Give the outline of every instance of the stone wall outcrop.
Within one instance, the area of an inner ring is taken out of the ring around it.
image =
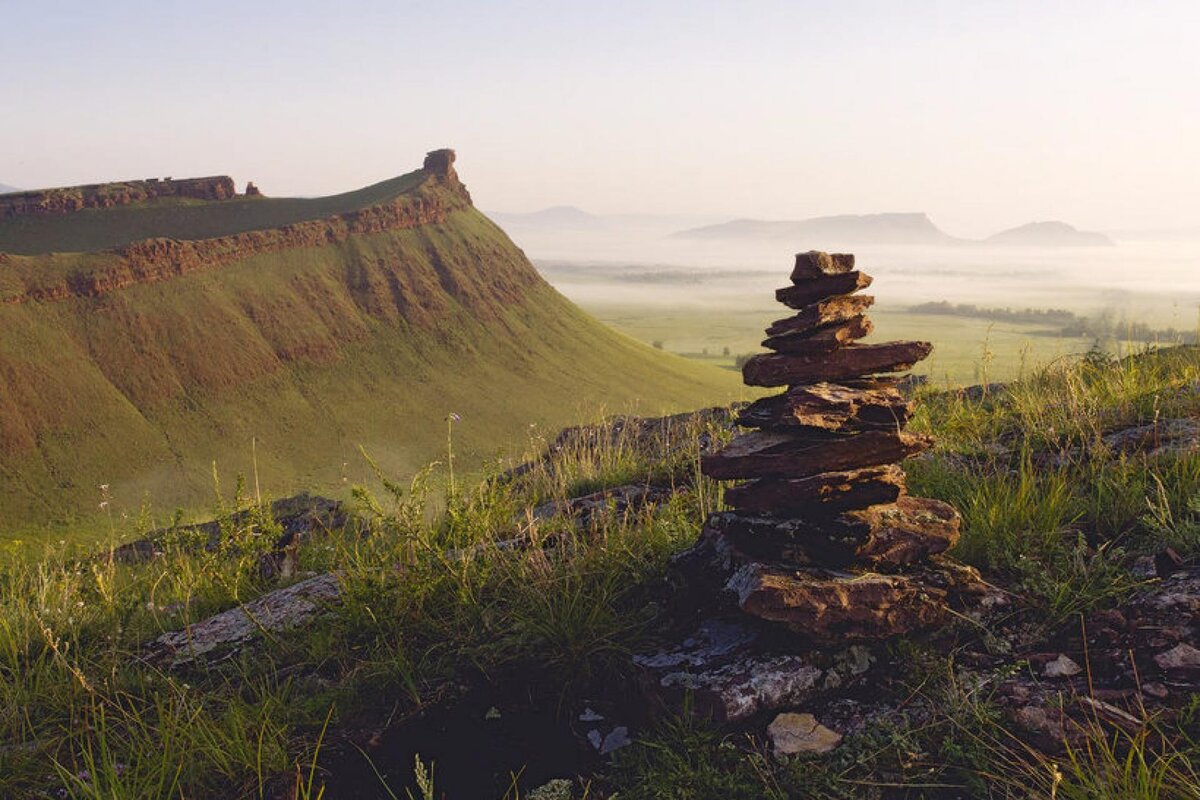
[[[136,180],[29,191],[0,195],[0,218],[8,218],[70,213],[86,209],[122,206],[163,198],[183,198],[213,201],[227,200],[238,196],[233,180],[227,176],[209,176],[176,180],[172,178]]]
[[[452,211],[470,207],[470,198],[451,167],[448,173],[430,173],[433,178],[416,190],[388,202],[324,218],[272,228],[198,240],[155,238],[131,243],[108,252],[116,256],[109,264],[80,270],[48,279],[33,273],[24,292],[1,299],[0,303],[53,302],[76,297],[95,297],[142,283],[151,283],[202,270],[214,269],[260,254],[337,244],[354,235],[365,235],[443,223]],[[452,191],[437,191],[439,185]]]

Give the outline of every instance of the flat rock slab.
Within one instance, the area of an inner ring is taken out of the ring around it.
[[[951,506],[936,500],[901,495],[894,503],[845,512],[827,519],[774,518],[767,515],[748,515],[738,512],[725,512],[712,515],[706,524],[706,531],[728,539],[729,553],[740,563],[768,560],[784,566],[803,566],[822,565],[839,568],[855,563],[875,569],[891,570],[922,561],[948,550],[959,539],[959,517]]]
[[[812,330],[831,324],[844,322],[865,312],[874,302],[874,297],[867,295],[843,295],[823,300],[801,308],[795,315],[772,323],[766,330],[767,336],[777,336],[792,332],[798,333]]]
[[[815,642],[834,642],[879,640],[927,629],[942,622],[948,613],[946,592],[905,575],[885,575],[874,573],[839,573],[827,570],[789,570],[761,563],[743,565],[725,585],[737,598],[739,606],[744,612],[760,619],[781,624]]]
[[[265,633],[281,632],[307,623],[329,604],[340,600],[341,585],[338,573],[324,573],[272,592],[180,630],[163,634],[148,645],[141,658],[149,662],[166,662],[169,667],[175,668],[189,664],[206,655],[233,650]]]
[[[906,370],[929,355],[933,346],[927,342],[906,341],[869,345],[851,345],[828,353],[809,355],[761,354],[750,358],[743,367],[743,379],[748,385],[769,387],[833,381],[882,373],[888,373]]]
[[[819,251],[808,251],[796,255],[794,268],[790,277],[793,282],[797,283],[816,278],[847,273],[853,270],[855,265],[855,256],[851,254],[832,254]]]
[[[720,722],[740,722],[759,714],[800,705],[836,687],[850,685],[868,672],[873,659],[863,647],[853,647],[825,652],[779,652],[766,643],[759,628],[749,621],[715,618],[707,620],[680,642],[653,654],[634,655],[633,660],[640,671],[642,687],[654,708],[677,714],[690,701],[693,714]]]
[[[767,732],[774,754],[778,757],[801,754],[824,754],[832,751],[840,744],[843,738],[841,734],[820,724],[812,714],[787,712],[777,715],[768,727]]]
[[[806,306],[832,297],[849,294],[870,286],[873,280],[871,276],[858,271],[852,271],[846,273],[803,280],[790,286],[778,289],[775,294],[777,301],[791,308],[798,310]]]
[[[762,342],[762,346],[780,353],[792,355],[813,355],[827,353],[865,337],[873,331],[874,327],[870,320],[864,315],[857,315],[844,322],[836,323],[811,331],[785,334],[769,337]]]
[[[814,516],[893,502],[899,497],[905,486],[904,472],[894,464],[856,470],[821,473],[807,478],[784,479],[761,479],[725,489],[724,499],[727,505],[738,510],[785,516],[793,513]]]
[[[825,472],[854,470],[897,462],[928,449],[933,441],[926,436],[895,431],[869,431],[845,435],[818,433],[809,435],[774,431],[754,431],[737,436],[723,450],[701,457],[702,473],[718,480],[764,478],[802,478]]]
[[[912,405],[893,384],[885,383],[854,386],[825,382],[793,387],[787,393],[757,400],[742,411],[737,420],[740,425],[759,428],[786,427],[810,427],[839,432],[860,431],[870,429],[902,429],[911,416]]]

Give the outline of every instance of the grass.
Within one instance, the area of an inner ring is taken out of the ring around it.
[[[1088,337],[1045,336],[1045,326],[1031,323],[999,322],[932,314],[919,314],[884,306],[870,312],[877,331],[868,341],[911,339],[932,341],[936,347],[931,358],[915,367],[913,373],[927,376],[937,386],[942,387],[1011,380],[1032,374],[1037,368],[1067,355],[1086,353],[1094,341]],[[733,369],[737,356],[759,351],[766,321],[784,316],[786,309],[765,307],[756,299],[715,307],[663,306],[656,304],[615,303],[591,299],[584,293],[575,292],[570,295],[581,307],[612,327],[646,343],[659,343],[663,349],[705,363]]]
[[[330,791],[323,753],[347,736],[454,696],[462,685],[514,685],[567,711],[582,699],[628,692],[629,654],[651,641],[662,622],[656,599],[669,557],[695,540],[702,519],[720,504],[720,487],[703,479],[659,507],[624,515],[611,513],[583,531],[561,518],[535,521],[524,511],[534,504],[636,479],[696,480],[697,443],[708,426],[696,421],[636,447],[630,427],[616,437],[584,438],[541,464],[519,484],[456,475],[453,492],[444,496],[446,461],[410,481],[378,480],[355,491],[369,534],[342,532],[306,544],[300,551],[302,571],[341,570],[343,599],[315,623],[185,670],[168,671],[133,658],[145,641],[271,589],[254,568],[273,522],[260,513],[251,526],[226,529],[224,548],[199,554],[182,539],[166,541],[162,558],[139,566],[82,556],[78,545],[47,543],[39,554],[25,550],[0,564],[0,796],[25,797],[47,788],[71,797],[264,796],[282,784],[309,798]],[[1018,611],[1044,633],[1081,611],[1115,603],[1131,589],[1130,559],[1171,542],[1185,547],[1197,538],[1197,456],[1120,457],[1094,446],[1098,436],[1116,427],[1194,411],[1195,398],[1180,390],[1200,373],[1200,351],[1188,349],[1116,361],[1096,357],[1039,372],[1001,396],[926,395],[914,427],[939,434],[943,447],[907,467],[914,491],[954,502],[964,513],[964,537],[957,554],[1023,600]],[[1118,734],[1100,721],[1062,756],[1050,757],[1026,746],[998,713],[985,685],[964,677],[951,654],[903,640],[894,644],[896,714],[866,727],[825,760],[772,759],[763,742],[692,719],[663,720],[590,780],[589,798],[965,797],[1172,798],[1197,796],[1197,714],[1184,708],[1174,721],[1151,720],[1146,736]],[[435,431],[457,457],[468,416],[460,425]],[[215,513],[258,503],[251,492],[235,490]],[[408,783],[415,796],[436,796],[443,773],[436,764],[423,789]],[[136,536],[136,524],[113,517],[113,537]],[[534,546],[501,546],[517,538]]]

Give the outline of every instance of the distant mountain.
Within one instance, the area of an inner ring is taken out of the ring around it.
[[[745,219],[681,231],[673,235],[680,238],[701,239],[787,239],[795,246],[803,246],[805,241],[832,244],[948,244],[960,241],[942,231],[923,213],[878,213],[880,214],[826,216],[797,221],[769,221]]]
[[[594,229],[606,227],[606,220],[600,217],[573,206],[555,206],[533,212],[521,213],[492,213],[492,218],[503,226],[532,226],[565,230],[577,230]]]
[[[1101,233],[1081,231],[1066,223],[1059,221],[1033,222],[1003,231],[989,237],[984,241],[989,244],[1040,246],[1113,246],[1114,242],[1107,236]]]
[[[0,194],[12,193],[22,191],[21,189],[6,184],[0,183]]]

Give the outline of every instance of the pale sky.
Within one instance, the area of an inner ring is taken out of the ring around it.
[[[334,193],[407,172],[433,147],[455,146],[461,172],[481,208],[515,212],[568,203],[596,212],[682,213],[791,219],[824,214],[925,210],[948,232],[970,236],[1037,219],[1061,219],[1088,229],[1200,227],[1200,2],[1017,1],[641,2],[400,2],[217,2],[73,2],[0,0],[0,50],[6,66],[0,81],[0,182],[28,188],[135,177],[224,173],[274,195]]]

